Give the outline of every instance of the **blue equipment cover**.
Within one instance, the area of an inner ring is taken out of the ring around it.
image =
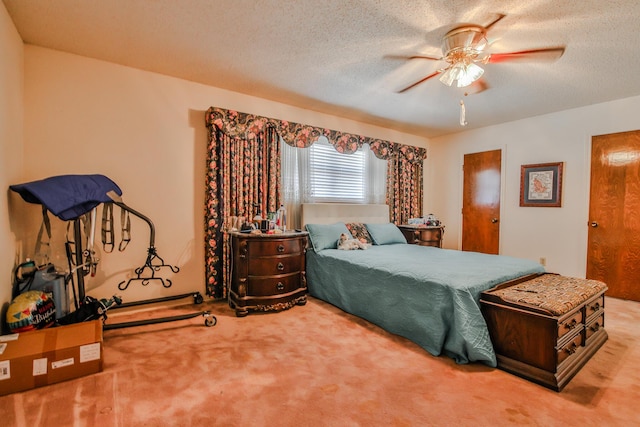
[[[110,191],[115,191],[119,196],[123,195],[121,189],[111,180],[104,175],[95,174],[91,175],[62,175],[22,184],[11,185],[10,189],[20,194],[26,202],[42,205],[56,216],[65,221],[74,219],[90,211],[99,204],[114,201],[106,194]]]

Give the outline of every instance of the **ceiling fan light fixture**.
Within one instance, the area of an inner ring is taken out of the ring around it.
[[[465,64],[463,60],[454,64],[441,74],[439,80],[444,84],[448,86],[452,86],[454,81],[457,81],[456,87],[465,87],[470,85],[477,80],[483,75],[484,71],[481,67],[473,63]]]
[[[464,72],[457,80],[457,87],[465,87],[470,85],[480,78],[484,72],[483,68],[473,63],[470,63],[465,67]]]
[[[444,52],[450,52],[461,49],[469,50],[473,50],[477,53],[483,51],[487,44],[486,31],[483,27],[475,25],[464,25],[448,32],[444,37],[442,48]]]
[[[453,83],[454,79],[452,78],[450,70],[446,70],[448,71],[443,72],[440,77],[439,80],[444,84],[448,86],[451,86]]]
[[[483,27],[472,25],[466,25],[454,29],[448,32],[445,36],[443,43],[443,51],[445,60],[451,65],[441,74],[440,81],[447,86],[452,86],[454,81],[457,81],[456,87],[465,87],[470,85],[481,77],[485,71],[474,63],[478,61],[479,56],[487,44],[486,35],[486,31]]]
[[[457,79],[458,72],[457,68],[454,72],[454,67],[449,67],[447,70],[442,73],[439,79],[442,83],[448,86],[452,86],[453,82]]]

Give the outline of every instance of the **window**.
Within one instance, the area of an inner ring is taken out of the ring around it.
[[[386,189],[386,161],[377,158],[371,151],[368,145],[364,143],[363,148],[352,154],[341,154],[322,136],[317,143],[306,149],[291,147],[281,141],[283,158],[282,169],[284,196],[286,203],[340,202],[351,203],[385,203]]]
[[[309,172],[310,194],[313,199],[325,202],[342,201],[361,202],[365,201],[365,176],[363,172],[366,166],[364,152],[360,150],[352,154],[347,155],[338,153],[334,147],[327,143],[318,142],[310,147],[310,165]]]

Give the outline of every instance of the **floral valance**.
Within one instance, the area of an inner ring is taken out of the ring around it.
[[[290,146],[301,148],[309,147],[322,136],[326,137],[339,153],[352,154],[365,144],[369,144],[371,151],[380,159],[387,160],[395,156],[401,156],[411,162],[422,162],[427,156],[426,149],[373,138],[281,120],[279,120],[210,106],[206,113],[206,123],[208,127],[214,126],[219,130],[231,137],[241,136],[248,139],[253,139],[269,127],[275,129],[279,136]]]

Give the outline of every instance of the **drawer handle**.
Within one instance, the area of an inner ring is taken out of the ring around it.
[[[571,322],[564,325],[566,329],[568,329],[570,330],[575,328],[578,324],[578,323],[574,318]]]
[[[596,323],[594,324],[589,328],[594,332],[597,332],[601,327],[602,326],[598,323]]]
[[[577,345],[574,343],[573,342],[571,346],[566,348],[565,351],[570,355],[575,353],[577,349]]]
[[[600,309],[600,305],[599,303],[595,303],[595,304],[591,306],[591,309],[592,311],[596,311]]]
[[[278,244],[277,251],[281,253],[285,251],[285,249],[284,245],[280,244],[279,246]]]
[[[284,270],[284,266],[283,263],[279,262],[277,265],[277,269],[280,271],[283,271]]]
[[[280,291],[284,290],[284,284],[282,282],[278,282],[276,286],[277,290]]]

